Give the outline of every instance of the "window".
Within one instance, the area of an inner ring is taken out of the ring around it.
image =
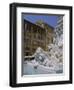
[[[27,24],[25,22],[25,31],[27,28]]]
[[[24,55],[28,56],[29,54],[29,52],[25,52],[27,53]]]

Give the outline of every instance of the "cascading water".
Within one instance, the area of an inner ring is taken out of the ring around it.
[[[32,56],[36,57],[34,59],[30,61],[26,61],[26,64],[24,64],[24,74],[32,75],[33,74],[50,74],[63,73],[63,35],[61,35],[59,39],[59,36],[57,40],[58,40],[58,43],[55,43],[57,42],[48,45],[48,51],[44,51],[42,48],[38,47],[34,55]]]

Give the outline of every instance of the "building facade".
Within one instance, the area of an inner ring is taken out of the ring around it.
[[[23,42],[22,40],[23,44],[22,42],[23,48],[24,56],[29,56],[33,55],[38,47],[40,47],[44,50],[46,51],[47,50],[47,46],[48,44],[53,42],[53,33],[54,29],[53,31],[54,28],[50,26],[48,27],[50,28],[46,28],[46,29],[42,27],[40,27],[40,26],[28,21],[24,19],[23,24],[23,28],[22,35],[23,37],[22,38]]]
[[[57,21],[56,31],[59,37],[62,33],[63,35],[63,14],[62,16],[58,16]]]
[[[63,28],[64,30],[63,25],[63,21],[64,17],[65,16],[61,15],[57,17],[57,23],[56,27],[54,31],[55,31],[54,42],[54,43],[58,44],[60,36],[62,38],[63,38]],[[64,39],[62,39],[62,40],[63,40]]]

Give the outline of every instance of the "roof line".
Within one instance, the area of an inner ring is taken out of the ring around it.
[[[30,20],[23,19],[26,21],[34,25],[39,27],[40,28],[45,29],[43,28],[38,25],[34,23],[29,21]],[[44,24],[47,24],[50,28],[54,29],[55,28],[50,25],[46,23]]]

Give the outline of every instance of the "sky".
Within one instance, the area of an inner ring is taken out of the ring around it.
[[[23,18],[33,23],[34,23],[39,20],[41,20],[53,27],[54,27],[54,29],[57,24],[57,17],[59,16],[53,15],[41,15],[29,14],[23,14]]]

